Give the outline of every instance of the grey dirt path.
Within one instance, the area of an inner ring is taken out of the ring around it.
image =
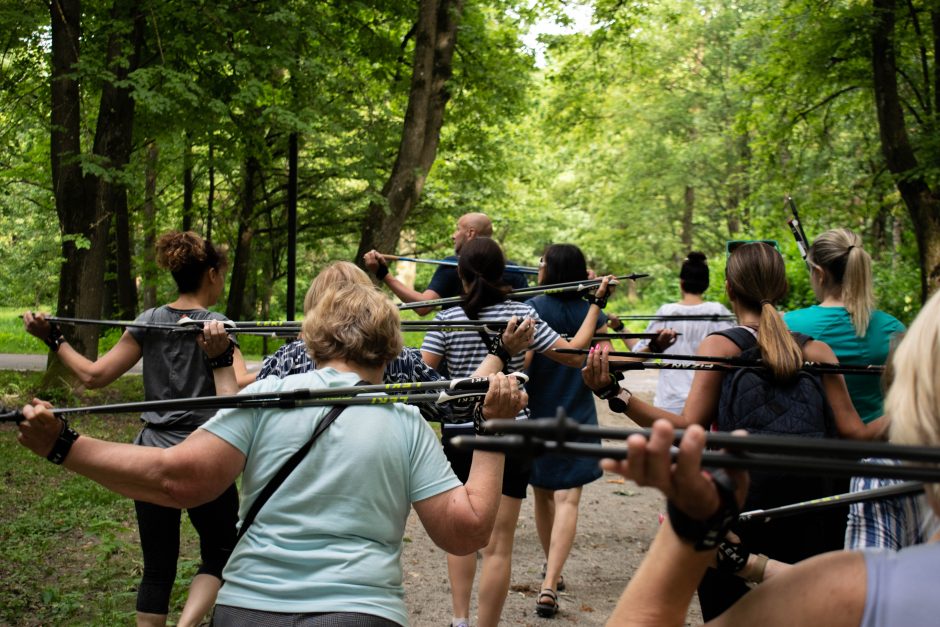
[[[571,625],[600,626],[605,624],[625,586],[640,564],[659,525],[659,514],[665,510],[665,502],[658,491],[638,487],[609,472],[583,489],[576,540],[564,570],[567,589],[559,595],[560,611],[553,620],[536,617],[534,609],[541,581],[541,569],[544,559],[534,524],[531,487],[523,505],[515,537],[510,593],[504,607],[501,624],[546,627]],[[412,625],[419,627],[446,627],[451,619],[451,602],[444,554],[430,541],[413,512],[408,522],[402,559],[406,600]],[[652,400],[657,378],[655,370],[628,373],[625,384],[633,393],[646,400]],[[611,413],[604,404],[597,403],[599,421],[604,426],[636,427],[626,416]],[[693,599],[687,618],[687,624],[702,623],[697,601]],[[476,591],[475,587],[471,613],[476,614]],[[606,441],[606,445],[619,445],[623,443]]]

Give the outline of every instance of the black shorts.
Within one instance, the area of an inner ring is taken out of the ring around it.
[[[472,459],[472,451],[458,450],[450,444],[450,439],[459,435],[474,437],[474,431],[472,427],[445,427],[442,431],[442,441],[444,452],[452,467],[455,474],[462,483],[466,483],[469,476]],[[507,455],[503,474],[502,493],[505,496],[518,499],[524,499],[526,495],[531,463],[526,458]]]

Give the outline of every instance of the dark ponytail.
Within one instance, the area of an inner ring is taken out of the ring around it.
[[[466,286],[463,308],[470,319],[475,319],[483,308],[504,301],[511,289],[502,279],[505,268],[505,261],[502,250],[493,239],[477,237],[463,244],[461,248],[458,263],[458,274]]]

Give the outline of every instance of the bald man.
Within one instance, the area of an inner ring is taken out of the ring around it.
[[[389,273],[383,257],[377,251],[373,250],[364,255],[363,259],[367,269],[380,278],[401,301],[408,303],[452,297],[460,295],[462,286],[458,276],[456,266],[439,266],[426,289],[422,293],[410,288]],[[463,244],[477,237],[491,237],[493,230],[492,223],[488,216],[482,213],[466,213],[459,218],[452,237],[455,255],[446,257],[444,261],[456,262]],[[524,275],[516,272],[505,272],[503,279],[514,289],[522,288],[528,285]],[[419,315],[424,316],[433,310],[433,307],[414,309]]]

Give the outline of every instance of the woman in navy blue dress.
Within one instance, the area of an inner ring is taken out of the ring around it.
[[[529,482],[534,488],[536,527],[546,558],[541,591],[536,608],[539,616],[552,617],[558,611],[557,592],[565,587],[561,572],[572,547],[576,529],[582,486],[599,478],[602,472],[595,460],[579,457],[546,455],[534,459]],[[562,365],[540,354],[533,354],[528,370],[530,397],[529,407],[533,418],[554,417],[559,406],[563,407],[568,417],[586,425],[598,425],[594,398],[590,389],[584,385],[579,369]],[[551,328],[562,334],[576,334],[591,306],[576,293],[537,296],[527,302]],[[540,285],[585,280],[588,276],[585,258],[579,247],[568,244],[553,244],[546,249],[540,262],[538,279]],[[607,332],[606,315],[602,311],[597,318],[597,333]],[[584,442],[600,443],[598,438],[582,438]]]

